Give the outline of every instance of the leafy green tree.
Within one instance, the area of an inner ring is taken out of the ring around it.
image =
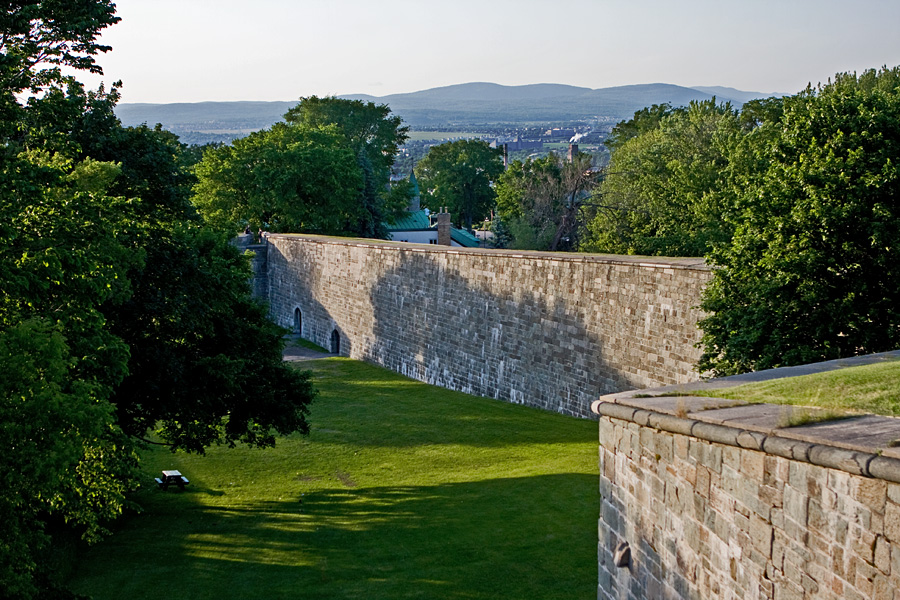
[[[0,589],[4,598],[65,597],[48,559],[50,523],[77,529],[87,540],[96,539],[107,522],[122,512],[135,479],[137,439],[153,424],[169,447],[197,450],[218,441],[269,446],[275,433],[306,431],[305,410],[313,395],[308,375],[292,371],[280,359],[281,330],[266,320],[264,309],[249,297],[247,262],[223,239],[204,230],[188,199],[192,181],[177,138],[158,129],[122,127],[112,112],[118,91],[86,93],[81,85],[60,73],[61,65],[99,71],[92,57],[107,48],[93,42],[102,27],[116,21],[109,1],[17,2],[0,21],[0,104],[0,327],[0,519]],[[162,371],[147,358],[155,354],[175,356]],[[175,378],[183,388],[167,395],[159,383]],[[210,380],[217,376],[210,390],[199,386],[198,379]]]
[[[359,201],[365,182],[355,151],[347,145],[344,137],[334,125],[312,128],[299,125],[277,124],[271,128],[235,141],[232,146],[224,146],[208,151],[196,168],[198,182],[195,188],[194,203],[209,224],[223,231],[233,232],[243,228],[245,223],[274,232],[306,232],[332,235],[351,234],[367,211]]]
[[[120,21],[115,15],[115,4],[110,0],[20,0],[6,4],[6,10],[0,17],[0,109],[4,118],[0,121],[7,129],[5,133],[9,135],[20,107],[17,95],[24,91],[36,94],[58,83],[63,79],[61,67],[98,73],[103,72],[95,60],[96,54],[108,51],[110,47],[99,43],[97,39],[103,29]]]
[[[555,251],[576,249],[584,225],[583,212],[584,206],[599,178],[599,172],[592,168],[592,156],[580,152],[570,160],[552,152],[545,157],[523,162],[515,161],[498,178],[496,186],[497,196],[497,212],[508,224],[514,239],[511,246],[516,248]]]
[[[134,470],[133,444],[118,429],[109,395],[127,373],[128,347],[108,330],[98,304],[119,301],[131,292],[124,273],[142,261],[142,251],[125,247],[107,232],[118,229],[130,213],[127,201],[105,195],[106,183],[119,172],[116,165],[91,161],[79,163],[40,151],[25,151],[11,157],[9,144],[0,167],[0,219],[3,223],[0,239],[0,365],[0,457],[0,512],[5,520],[0,535],[0,585],[10,598],[30,598],[58,585],[43,558],[49,550],[44,525],[47,516],[64,520],[93,540],[103,529],[103,523],[122,511]]]
[[[492,184],[503,171],[502,150],[491,148],[488,143],[481,140],[459,140],[432,147],[416,169],[417,177],[424,191],[423,204],[434,210],[445,206],[453,214],[457,222],[471,231],[473,221],[480,221],[489,215],[496,197]]]
[[[900,67],[837,76],[835,81],[784,99],[782,105],[761,120],[762,124],[742,141],[727,188],[734,206],[722,214],[734,231],[733,239],[715,244],[708,260],[717,267],[711,284],[705,289],[702,307],[710,315],[702,321],[704,353],[699,368],[723,374],[810,362],[893,349],[900,344],[900,171]]]
[[[589,224],[581,249],[591,252],[683,256],[702,256],[714,241],[728,239],[730,232],[721,219],[722,199],[719,193],[729,165],[729,151],[742,132],[736,113],[727,105],[718,105],[713,100],[693,103],[685,110],[670,111],[660,118],[644,119],[657,126],[642,130],[615,146],[608,171],[595,200],[596,214]]]
[[[402,118],[392,114],[388,105],[339,98],[310,96],[300,99],[299,103],[285,114],[285,122],[307,128],[320,128],[335,125],[355,154],[364,178],[359,201],[363,210],[356,223],[350,224],[350,232],[363,237],[386,238],[385,221],[392,221],[404,211],[410,198],[401,193],[405,188],[395,189],[390,183],[391,170],[400,147],[407,138],[408,127],[402,125]]]
[[[103,387],[79,378],[72,373],[73,359],[59,331],[47,321],[30,319],[3,328],[0,332],[0,361],[3,371],[0,381],[0,433],[3,450],[0,454],[0,486],[14,492],[0,494],[0,517],[3,521],[0,549],[0,578],[6,598],[27,598],[35,594],[40,586],[39,580],[52,576],[38,557],[50,551],[50,540],[44,529],[43,512],[53,512],[94,529],[99,527],[98,514],[88,511],[87,519],[79,519],[81,512],[71,500],[74,480],[71,473],[87,462],[87,455],[99,447],[97,440],[105,437],[114,420],[110,406],[103,397]],[[121,493],[110,494],[103,486],[97,486],[88,493],[121,504]]]
[[[283,331],[268,320],[264,307],[251,298],[247,282],[250,275],[246,261],[223,237],[204,228],[189,199],[194,178],[188,173],[186,150],[170,132],[145,127],[123,128],[111,114],[117,95],[81,94],[82,117],[69,123],[68,137],[77,143],[81,156],[115,161],[119,172],[108,189],[131,199],[129,224],[108,231],[127,247],[141,252],[145,260],[128,268],[129,296],[100,305],[109,332],[129,346],[128,374],[115,387],[111,397],[121,429],[137,439],[154,430],[169,447],[199,452],[212,443],[246,443],[259,446],[273,445],[275,433],[307,432],[307,405],[314,395],[308,373],[298,373],[283,364],[281,357]]]
[[[285,121],[290,124],[319,128],[335,124],[356,152],[365,152],[381,178],[385,176],[385,171],[389,171],[399,148],[408,137],[408,127],[402,125],[402,118],[392,114],[388,105],[377,105],[372,102],[366,102],[328,97],[312,96],[300,99],[299,103],[285,114]]]
[[[635,112],[634,116],[630,119],[620,122],[614,127],[606,138],[604,144],[611,153],[619,149],[625,142],[642,134],[658,129],[663,119],[677,113],[684,113],[685,107],[679,107],[673,108],[669,103],[662,103],[643,108]]]

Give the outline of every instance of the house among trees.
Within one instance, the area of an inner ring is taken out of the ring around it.
[[[431,213],[430,209],[420,207],[420,193],[415,174],[411,173],[409,182],[414,190],[407,212],[393,224],[386,224],[391,240],[403,242],[444,245],[463,247],[481,247],[481,242],[477,237],[468,231],[452,226],[450,214],[443,210],[437,213]]]

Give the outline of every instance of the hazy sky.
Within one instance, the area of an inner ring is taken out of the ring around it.
[[[123,79],[123,102],[194,102],[212,100],[294,100],[301,96],[360,93],[380,96],[476,81],[515,85],[535,83],[562,83],[593,88],[659,82],[689,86],[722,85],[749,91],[794,93],[840,72],[900,65],[900,0],[276,0],[118,0],[117,5],[122,22],[106,31],[102,39],[114,49],[99,58],[107,82]],[[97,79],[81,78],[95,87]]]

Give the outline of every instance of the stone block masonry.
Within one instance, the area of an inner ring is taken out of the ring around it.
[[[900,460],[895,447],[876,447],[900,434],[900,422],[892,418],[868,416],[839,422],[773,429],[765,407],[707,408],[707,399],[684,399],[679,409],[657,412],[646,407],[651,401],[663,410],[667,402],[621,399],[597,402],[594,408],[599,415],[601,516],[599,522],[599,600],[685,599],[762,600],[900,600]],[[615,550],[625,542],[630,550],[630,563],[619,567],[614,562]],[[857,427],[865,432],[852,444],[839,430]],[[723,411],[733,411],[727,425],[720,425]]]
[[[575,416],[592,417],[589,404],[600,395],[627,389],[682,383],[698,379],[696,371],[700,293],[712,273],[702,260],[544,253],[454,248],[303,235],[267,234],[266,293],[274,320],[287,328],[299,328],[301,336],[347,356],[372,362],[422,381],[465,392],[535,406]]]

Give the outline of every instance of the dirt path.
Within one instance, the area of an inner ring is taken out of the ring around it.
[[[295,362],[318,359],[327,357],[332,355],[328,353],[299,346],[294,344],[289,340],[287,343],[283,353],[283,361]]]

